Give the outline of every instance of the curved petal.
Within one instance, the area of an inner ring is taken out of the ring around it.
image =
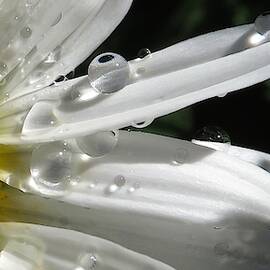
[[[47,227],[38,225],[14,223],[0,223],[0,237],[5,243],[2,245],[0,255],[0,270],[12,270],[16,269],[29,270],[41,269],[48,270],[57,270],[61,269],[70,270],[88,270],[97,268],[102,270],[113,269],[111,270],[142,269],[174,270],[173,268],[143,255],[139,254],[108,241],[95,237],[70,230],[66,230],[59,228]]]
[[[132,0],[123,1],[119,0],[107,1],[109,0],[84,0],[80,1],[72,0],[46,0],[30,1],[26,0],[18,1],[12,1],[6,0],[1,2],[1,26],[0,30],[1,42],[1,62],[0,79],[2,79],[1,88],[2,99],[6,100],[39,89],[52,83],[57,77],[69,73],[91,54],[100,44],[114,29],[120,22],[130,7]]]
[[[257,166],[226,153],[183,141],[156,136],[130,132],[120,132],[118,145],[110,154],[97,158],[90,158],[80,152],[74,141],[69,143],[76,156],[73,163],[80,172],[79,179],[67,186],[59,194],[40,186],[38,181],[26,175],[25,180],[9,177],[7,182],[26,191],[38,194],[52,199],[42,199],[28,194],[12,196],[6,193],[7,197],[2,202],[4,216],[26,221],[42,223],[60,223],[59,219],[64,220],[61,226],[68,227],[107,239],[143,254],[162,261],[176,268],[197,269],[256,269],[263,270],[269,268],[270,260],[268,253],[269,244],[270,178],[269,173]],[[28,159],[25,154],[24,161]]]
[[[111,95],[97,95],[95,90],[90,87],[87,76],[56,86],[51,86],[40,91],[8,102],[1,107],[2,115],[2,121],[6,121],[5,117],[19,112],[23,120],[16,124],[17,138],[5,137],[5,129],[0,139],[3,143],[13,142],[24,143],[21,141],[41,142],[86,135],[100,131],[116,129],[142,122],[150,122],[157,117],[167,114],[202,100],[216,96],[222,96],[227,93],[258,83],[269,78],[269,43],[267,38],[255,32],[253,24],[224,30],[212,33],[183,42],[148,56],[143,59],[136,59],[129,62],[130,76],[128,85],[121,90]],[[48,104],[47,114],[54,116],[57,120],[57,125],[53,126],[49,124],[36,127],[32,122],[38,120],[40,109],[44,107],[43,99],[52,99],[54,104]],[[79,95],[87,93],[87,99],[75,99]],[[32,110],[26,118],[27,113],[32,106]],[[22,136],[19,135],[22,128]]]

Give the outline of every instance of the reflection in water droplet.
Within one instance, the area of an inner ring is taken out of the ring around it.
[[[203,141],[215,142],[222,143],[231,143],[231,141],[229,135],[228,136],[227,132],[220,128],[215,126],[209,126],[201,129],[195,133],[194,140]]]
[[[138,189],[140,188],[140,183],[137,182],[133,184],[128,190],[129,193],[133,193],[134,192]]]
[[[106,187],[105,194],[107,194],[108,195],[114,193],[119,190],[119,186],[118,186],[115,184],[111,184],[107,189]]]
[[[270,11],[266,12],[265,12],[257,17],[255,21],[255,27],[256,31],[262,35],[264,35],[268,32],[270,32]]]
[[[186,159],[187,159],[188,153],[186,149],[180,148],[178,150],[177,148],[175,155],[174,154],[173,164],[175,165],[179,165],[185,163]]]
[[[56,192],[65,188],[67,184],[71,182],[72,176],[72,153],[70,149],[65,145],[61,142],[52,142],[54,143],[45,144],[40,146],[33,150],[32,155],[30,168],[32,177],[36,183],[39,187],[47,189],[52,191],[52,192]]]
[[[1,79],[5,76],[6,76],[8,72],[8,68],[6,64],[4,62],[0,62],[0,79]]]
[[[97,264],[97,257],[95,255],[91,254],[87,254],[83,255],[80,259],[79,264],[79,268],[77,269],[84,270],[94,270],[96,268]]]
[[[147,48],[143,48],[138,52],[137,56],[139,56],[137,57],[143,59],[144,58],[150,55],[151,55],[151,51]]]
[[[129,78],[129,65],[127,61],[121,56],[117,54],[111,53],[106,53],[96,57],[89,66],[88,71],[89,81],[91,85],[97,92],[105,94],[110,94],[119,91],[127,85]]]
[[[25,39],[30,38],[31,34],[32,36],[32,31],[30,27],[26,26],[28,27],[24,27],[21,31],[20,33],[21,37]]]
[[[92,157],[100,157],[110,153],[116,147],[118,140],[118,131],[108,131],[106,132],[101,132],[83,137],[79,138],[76,140],[79,147],[84,153]]]

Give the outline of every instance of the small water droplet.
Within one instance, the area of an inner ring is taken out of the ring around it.
[[[0,62],[0,79],[1,79],[8,74],[8,67],[4,62]]]
[[[148,119],[150,120],[146,120],[141,122],[133,122],[131,125],[132,127],[141,129],[146,127],[153,123],[154,119]]]
[[[173,164],[175,165],[179,165],[185,163],[185,162],[187,158],[188,154],[187,150],[182,148],[178,148],[176,151],[175,156],[174,154]]]
[[[88,71],[89,81],[92,87],[98,92],[104,94],[110,94],[118,91],[122,89],[127,85],[129,78],[129,65],[127,61],[121,56],[117,54],[111,53],[106,53],[96,57],[89,66]]]
[[[139,56],[137,57],[143,59],[144,58],[150,55],[151,55],[151,51],[147,48],[143,48],[138,52],[137,56]]]
[[[42,188],[50,189],[54,192],[65,187],[72,179],[72,153],[70,149],[61,142],[52,142],[54,143],[44,144],[34,149],[32,153],[31,164],[30,168],[32,177],[38,185]]]
[[[30,38],[31,34],[32,36],[32,31],[30,27],[26,26],[28,27],[24,27],[21,31],[20,34],[22,38],[26,39]]]
[[[80,258],[79,264],[80,268],[80,269],[87,270],[94,270],[96,268],[97,264],[97,257],[93,254],[86,254],[84,255]]]
[[[208,126],[201,129],[195,133],[194,140],[203,141],[215,142],[220,143],[231,143],[231,141],[229,135],[228,136],[227,132],[220,128],[215,126]]]
[[[139,185],[141,184],[137,182],[133,184],[128,190],[129,193],[133,193],[134,192],[142,186]]]
[[[118,187],[123,187],[126,183],[127,182],[124,176],[120,175],[119,175],[115,177],[114,182]]]
[[[61,56],[61,52],[62,50],[61,46],[57,46],[53,51],[49,53],[47,57],[44,61],[44,63],[48,64],[52,64],[55,63],[60,60]]]
[[[61,20],[63,16],[63,14],[64,13],[60,12],[53,23],[52,22],[51,27],[53,27],[58,24]]]
[[[267,11],[258,16],[255,21],[255,27],[256,31],[262,35],[264,35],[268,32],[270,31],[270,11]]]
[[[79,147],[84,153],[92,157],[100,157],[105,155],[108,154],[113,151],[116,146],[118,142],[118,131],[109,131],[105,132],[101,132],[83,137],[76,140]]]
[[[107,189],[106,187],[105,193],[109,195],[110,194],[114,193],[119,190],[119,186],[118,186],[115,184],[111,184]]]

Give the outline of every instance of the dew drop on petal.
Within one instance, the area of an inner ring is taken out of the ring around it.
[[[208,127],[204,127],[196,132],[194,137],[192,138],[195,140],[201,141],[205,141],[221,143],[226,143],[230,144],[231,142],[230,137],[227,132],[220,128],[215,126],[206,126]]]
[[[105,53],[98,56],[93,60],[89,66],[88,71],[89,81],[91,86],[98,92],[104,94],[110,94],[118,91],[122,89],[127,85],[129,78],[129,65],[127,61],[121,56],[117,54],[111,53]]]
[[[123,187],[126,183],[127,182],[124,176],[120,175],[119,175],[115,177],[114,181],[115,185],[117,185],[119,187]]]
[[[174,166],[175,165],[179,165],[185,163],[187,158],[188,154],[187,150],[182,148],[178,148],[175,153],[173,161]]]
[[[20,32],[21,37],[25,39],[31,38],[29,37],[32,35],[32,31],[30,27],[26,26],[28,27],[24,27]]]
[[[137,57],[143,59],[144,58],[150,55],[151,55],[151,51],[147,48],[143,48],[138,52],[137,56],[139,56]]]
[[[52,189],[52,191],[63,188],[71,181],[72,177],[72,153],[68,146],[60,142],[54,142],[52,143],[44,144],[34,149],[32,153],[31,164],[30,169],[32,177],[38,186],[43,187],[47,189]]]
[[[150,119],[148,120],[143,121],[141,122],[136,122],[135,124],[135,122],[131,124],[132,127],[140,129],[144,128],[148,126],[153,123],[154,119]]]
[[[79,138],[76,140],[78,145],[82,152],[92,157],[100,157],[110,153],[116,147],[118,140],[118,131],[107,131],[105,132],[101,132],[83,137]]]
[[[60,60],[61,56],[61,50],[62,50],[61,46],[57,46],[53,51],[49,53],[47,57],[44,61],[44,63],[50,64],[55,63]]]
[[[7,64],[3,63],[5,62],[0,62],[0,79],[1,79],[5,76],[6,76],[8,72],[8,68]]]
[[[263,35],[270,31],[270,11],[267,11],[258,16],[255,21],[255,28],[257,32]]]
[[[92,270],[96,269],[97,263],[97,257],[95,255],[91,254],[87,254],[83,255],[80,259],[79,264],[79,268],[76,269],[87,270]]]
[[[63,16],[63,14],[64,13],[60,12],[53,23],[51,24],[51,28],[52,27],[58,24],[61,20]]]

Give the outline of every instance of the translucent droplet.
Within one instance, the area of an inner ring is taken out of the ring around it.
[[[127,61],[121,56],[117,54],[111,53],[106,53],[98,56],[93,60],[89,66],[88,71],[89,80],[91,85],[97,92],[105,94],[110,94],[119,91],[127,85],[129,78],[129,65]]]
[[[8,68],[6,64],[4,62],[0,62],[0,79],[1,79],[5,76],[6,76],[8,72]]]
[[[80,259],[79,264],[80,268],[78,269],[89,270],[94,270],[96,268],[97,264],[97,257],[95,255],[91,254],[87,254],[83,255]]]
[[[91,135],[80,138],[77,139],[77,143],[80,149],[86,154],[92,157],[100,157],[105,155],[111,152],[116,147],[118,140],[118,131],[109,131],[107,132],[101,132]]]
[[[139,56],[137,57],[143,59],[144,58],[150,55],[151,55],[151,51],[147,48],[143,48],[138,52],[137,56]]]
[[[178,165],[185,163],[186,159],[187,159],[188,153],[186,149],[180,148],[176,150],[173,161],[173,164]]]
[[[115,177],[114,181],[115,185],[117,185],[119,187],[123,187],[126,183],[127,182],[124,176],[120,175],[119,175]]]
[[[70,149],[65,145],[61,142],[55,142],[51,143],[42,145],[33,150],[31,161],[31,166],[30,168],[32,177],[35,181],[39,187],[48,189],[56,193],[59,189],[63,189],[71,181],[72,177],[72,153]]]
[[[26,39],[30,38],[31,34],[32,36],[32,31],[30,27],[26,26],[28,27],[24,27],[21,31],[20,34],[22,38]]]
[[[137,182],[133,184],[128,190],[129,193],[133,193],[134,192],[138,189],[140,188],[140,184]]]
[[[255,27],[256,31],[262,35],[264,35],[268,32],[270,31],[270,11],[267,11],[257,17],[255,21]]]
[[[109,185],[105,190],[105,194],[107,195],[110,195],[114,193],[119,190],[119,186],[115,184],[113,184]]]
[[[61,50],[62,50],[61,46],[57,46],[53,51],[49,53],[47,57],[44,61],[44,63],[49,64],[55,63],[60,60],[61,56]]]
[[[132,127],[141,129],[146,127],[150,125],[155,120],[153,119],[148,119],[150,120],[146,120],[142,122],[134,123],[131,124]]]
[[[59,13],[55,20],[51,25],[51,27],[52,27],[58,24],[61,20],[63,16],[63,15],[62,11],[61,13]]]
[[[231,143],[231,141],[229,135],[228,136],[227,132],[220,128],[215,126],[209,126],[201,129],[195,133],[194,140],[203,141],[207,141],[221,143]]]

